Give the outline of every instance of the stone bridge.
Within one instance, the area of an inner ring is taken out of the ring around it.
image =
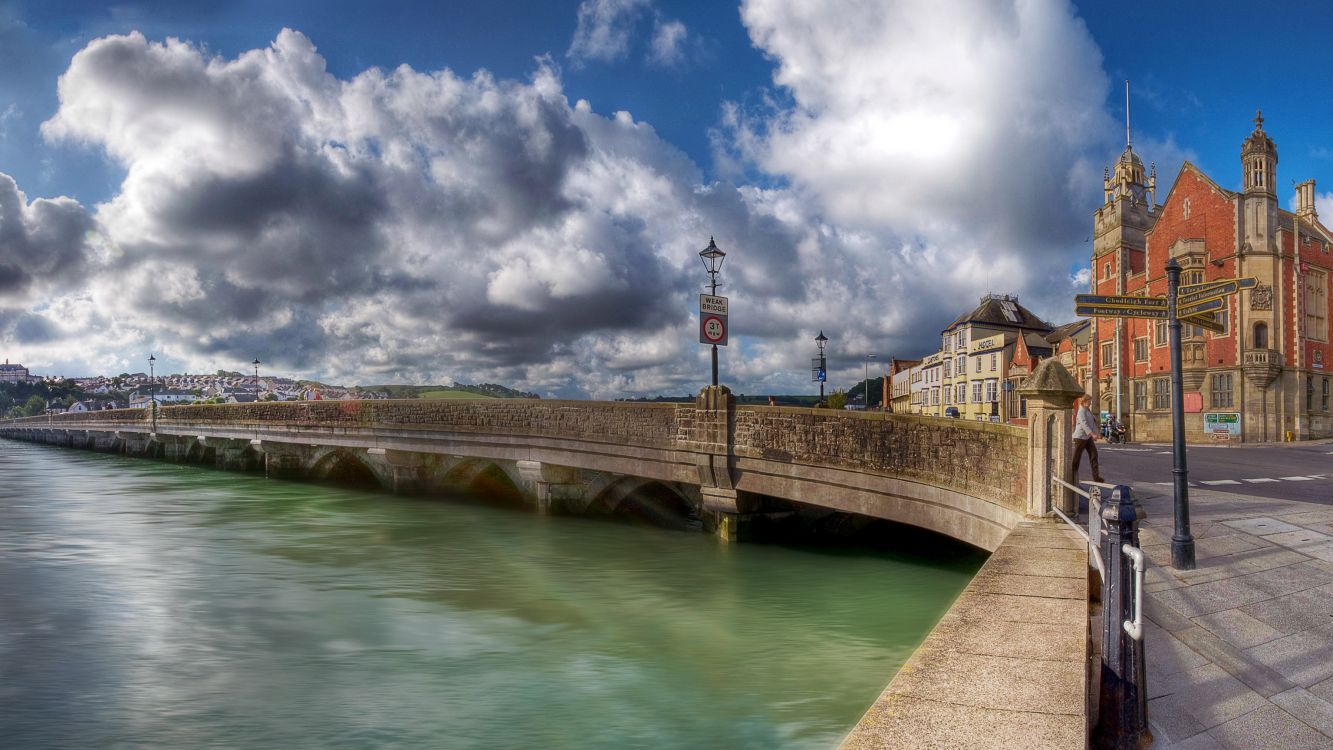
[[[738,406],[726,387],[707,387],[689,404],[528,400],[422,400],[282,402],[162,407],[154,421],[148,409],[126,409],[25,418],[0,423],[0,436],[243,470],[262,468],[270,477],[363,479],[402,493],[429,492],[448,487],[472,487],[532,504],[542,511],[612,510],[624,502],[670,503],[695,510],[724,539],[735,539],[747,522],[812,507],[917,525],[993,551],[1026,515],[1041,515],[1049,496],[1046,482],[1031,475],[1051,462],[1046,446],[1060,442],[1046,430],[942,418],[798,408]],[[1027,395],[1036,425],[1048,404],[1051,419],[1069,403],[1067,395],[1045,402],[1039,387]]]

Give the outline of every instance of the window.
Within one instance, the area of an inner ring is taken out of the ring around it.
[[[946,352],[951,351],[951,346],[953,339],[952,335],[946,334],[943,339],[942,346],[942,350]]]
[[[1111,278],[1111,264],[1109,261],[1104,264],[1104,270],[1103,274],[1102,279],[1107,279]]]
[[[992,379],[986,381],[986,391],[985,400],[988,402],[996,402],[998,393],[998,384],[997,380]],[[1327,410],[1327,378],[1325,381],[1325,410]]]
[[[1153,379],[1153,409],[1166,409],[1171,407],[1170,379],[1165,377]]]
[[[1027,401],[1026,397],[1020,396],[1019,405],[1019,412],[1020,418],[1027,418]]]
[[[1113,344],[1112,342],[1104,342],[1101,346],[1101,367],[1108,367],[1113,366],[1114,353]]]
[[[1268,325],[1264,322],[1257,322],[1254,326],[1252,341],[1253,348],[1260,349],[1264,349],[1268,348]]]
[[[1215,373],[1210,376],[1211,384],[1211,406],[1215,408],[1229,408],[1233,406],[1232,373]]]
[[[1330,390],[1330,383],[1329,378],[1325,377],[1322,380],[1322,411],[1329,412]]]
[[[931,389],[931,405],[939,405],[939,387]]]
[[[1305,281],[1305,334],[1308,338],[1324,341],[1328,339],[1327,320],[1327,312],[1328,306],[1326,288],[1326,273],[1312,270],[1308,272]]]
[[[943,377],[948,378],[952,377],[952,360],[946,359],[943,364]]]
[[[967,360],[966,356],[959,356],[957,359],[957,374],[960,375],[966,374],[967,370]]]
[[[961,350],[965,349],[967,342],[967,333],[966,328],[957,332],[957,348]]]
[[[1183,202],[1183,218],[1189,219],[1191,214],[1191,203],[1189,198],[1186,198]]]
[[[974,381],[972,391],[972,403],[982,403],[982,389],[983,385],[981,381]]]
[[[990,356],[990,371],[994,372],[997,371],[998,357],[998,353],[992,353]]]
[[[1142,411],[1146,409],[1146,404],[1147,382],[1141,381],[1134,381],[1132,385],[1133,395],[1133,409],[1136,411]]]
[[[1134,339],[1134,360],[1140,362],[1148,360],[1148,339],[1144,337]]]
[[[1154,341],[1155,345],[1160,347],[1168,345],[1168,335],[1167,322],[1162,320],[1154,321]]]
[[[966,403],[966,382],[956,384],[956,402],[960,404]]]
[[[1313,409],[1314,379],[1312,377],[1307,378],[1306,397],[1306,403],[1305,407],[1307,411],[1312,411]]]
[[[947,387],[947,385],[944,389],[944,403],[948,404],[952,403],[952,399],[953,391],[952,387]]]

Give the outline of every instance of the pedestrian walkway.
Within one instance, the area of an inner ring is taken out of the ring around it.
[[[1216,748],[1333,749],[1333,498],[1326,504],[1247,496],[1234,490],[1191,490],[1192,531],[1196,541],[1197,570],[1178,572],[1170,568],[1173,515],[1171,491],[1151,482],[1134,486],[1148,516],[1141,528],[1141,545],[1152,563],[1146,575],[1146,639],[1149,720],[1158,749],[1198,750]]]

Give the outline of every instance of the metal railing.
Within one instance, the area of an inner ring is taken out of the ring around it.
[[[1106,573],[1104,563],[1097,544],[1092,539],[1090,531],[1084,529],[1052,503],[1050,509],[1070,526],[1084,539],[1093,558],[1099,575],[1104,578]],[[1092,527],[1092,517],[1096,514],[1092,513],[1090,493],[1077,486],[1064,481],[1052,473],[1050,477],[1052,482],[1063,486],[1090,501],[1089,526]]]

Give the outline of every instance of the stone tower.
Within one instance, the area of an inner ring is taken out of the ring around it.
[[[1108,168],[1104,173],[1104,204],[1095,212],[1091,265],[1093,293],[1105,295],[1124,295],[1126,275],[1143,271],[1146,260],[1146,232],[1155,224],[1155,164],[1146,175],[1143,162],[1133,150],[1127,134],[1126,148],[1117,161],[1113,176]],[[1088,389],[1103,409],[1123,419],[1124,409],[1124,390],[1119,368],[1124,361],[1128,342],[1123,334],[1123,320],[1096,319],[1091,356],[1093,381]],[[1114,341],[1111,361],[1102,361],[1102,348],[1098,343],[1109,339]],[[1113,329],[1108,337],[1107,326]]]
[[[1261,112],[1256,112],[1254,131],[1243,142],[1241,153],[1242,172],[1243,176],[1242,205],[1243,228],[1240,251],[1242,255],[1254,253],[1276,254],[1277,250],[1274,240],[1278,204],[1276,193],[1276,168],[1278,157],[1273,141],[1263,130],[1263,120]]]

